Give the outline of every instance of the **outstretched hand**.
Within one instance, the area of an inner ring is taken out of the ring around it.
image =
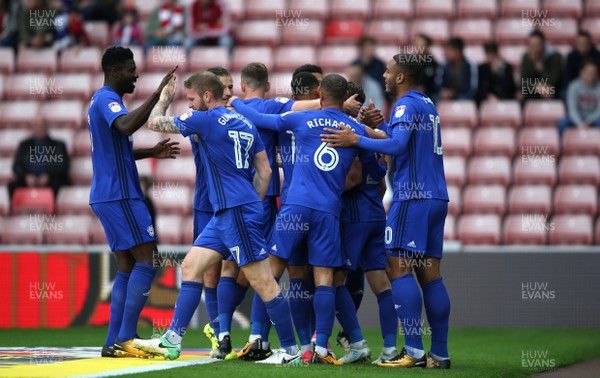
[[[168,82],[166,86],[162,89],[159,101],[165,103],[165,104],[169,104],[173,101],[175,93],[176,87],[176,77],[172,76],[170,80]]]
[[[357,100],[356,99],[359,93],[355,93],[355,94],[351,96],[346,100],[344,101],[343,108],[343,112],[347,114],[354,115],[358,114],[362,105],[362,103]]]
[[[156,144],[153,148],[153,157],[159,159],[175,159],[176,155],[180,155],[180,146],[178,148],[179,142],[169,142],[170,138],[162,140]]]
[[[322,134],[320,135],[322,142],[327,142],[329,147],[349,147],[357,145],[359,136],[352,131],[349,127],[342,123],[339,123],[340,129],[324,128],[324,131],[328,132],[328,134]]]
[[[157,91],[162,93],[163,90],[174,76],[174,74],[178,67],[178,65],[176,65],[164,76],[157,90]]]

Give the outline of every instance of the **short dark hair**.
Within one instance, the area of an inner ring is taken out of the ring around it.
[[[398,69],[403,72],[409,82],[413,84],[418,84],[420,79],[422,75],[422,66],[419,62],[418,57],[410,54],[397,54],[393,56],[393,60],[394,60]]]
[[[419,33],[418,32],[417,37],[423,39],[428,47],[430,47],[433,43],[433,42],[432,38],[428,35],[424,33]]]
[[[201,71],[191,75],[189,78],[184,81],[184,87],[190,89],[194,89],[200,96],[206,91],[212,93],[215,98],[223,98],[224,86],[220,79],[214,73],[207,71]]]
[[[365,47],[363,46],[367,44],[371,44],[375,45],[376,43],[376,42],[375,38],[368,36],[364,36],[359,39],[357,44],[359,48]]]
[[[590,40],[592,40],[592,37],[590,33],[586,30],[580,29],[577,34],[578,37],[585,37],[589,39]]]
[[[489,42],[484,44],[484,49],[485,53],[490,54],[495,54],[495,56],[498,52],[498,45],[494,42]]]
[[[347,94],[346,98],[348,98],[354,95],[354,94],[358,94],[358,95],[355,100],[359,102],[359,103],[364,104],[366,100],[366,96],[362,86],[352,81],[348,81],[347,86]]]
[[[546,39],[546,38],[543,32],[538,29],[534,29],[529,35],[530,39],[532,37],[536,37],[540,38],[544,43]]]
[[[320,66],[313,64],[305,64],[296,68],[294,72],[293,71],[293,76],[295,76],[300,73],[303,72],[307,72],[312,74],[315,73],[323,74],[323,70]]]
[[[327,74],[323,79],[320,85],[321,92],[329,97],[334,100],[344,101],[346,97],[347,88],[348,84],[346,79],[342,76],[338,74]]]
[[[220,66],[215,66],[217,67],[212,67],[207,69],[206,71],[210,72],[220,77],[225,76],[231,76],[230,72],[225,68]]]
[[[119,46],[113,46],[106,49],[102,57],[101,65],[104,72],[107,73],[113,68],[119,67],[124,64],[128,60],[133,60],[134,58],[133,52],[128,48],[123,47]]]
[[[316,77],[312,73],[308,72],[301,72],[292,76],[291,85],[292,95],[296,96],[305,95],[310,91],[318,87],[319,83]]]
[[[587,58],[582,61],[580,71],[583,70],[585,66],[590,65],[594,66],[596,69],[600,69],[598,62],[595,59],[591,58]]]
[[[248,64],[242,69],[241,74],[241,81],[245,83],[252,89],[266,88],[268,81],[268,70],[266,66],[262,63],[258,62],[253,62]]]
[[[457,37],[451,37],[446,43],[446,47],[452,48],[461,51],[463,51],[464,47],[464,42],[461,38]]]

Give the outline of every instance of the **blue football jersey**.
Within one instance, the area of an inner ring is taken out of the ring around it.
[[[90,204],[127,199],[135,199],[144,198],[133,153],[133,138],[122,133],[113,126],[113,122],[120,116],[128,114],[121,97],[108,86],[104,86],[93,95],[88,112],[88,127],[90,135],[92,150],[93,178],[90,193]]]
[[[253,185],[253,159],[255,154],[265,149],[256,127],[242,115],[220,106],[208,111],[190,111],[173,119],[184,137],[195,134],[199,136],[200,159],[206,173],[209,197],[214,212],[224,209],[259,201],[258,195]]]
[[[255,124],[258,128],[261,139],[265,147],[272,171],[272,176],[266,196],[279,196],[281,191],[279,171],[277,161],[278,133],[268,129],[262,128],[260,124]],[[272,99],[266,99],[254,98],[242,101],[247,105],[264,114],[282,114],[289,111],[295,101],[285,98],[277,97]]]
[[[212,206],[210,202],[208,191],[208,186],[204,166],[201,159],[199,145],[195,140],[196,134],[188,136],[191,143],[196,169],[196,180],[194,193],[193,208],[200,211],[212,212]]]

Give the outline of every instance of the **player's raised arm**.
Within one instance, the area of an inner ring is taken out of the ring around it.
[[[315,99],[313,100],[305,100],[295,101],[291,108],[292,111],[315,110],[321,110],[321,103],[320,99]],[[357,94],[355,94],[344,101],[343,109],[344,113],[349,114],[357,114],[362,105],[359,101],[356,100]]]
[[[148,124],[148,128],[151,130],[164,133],[180,133],[179,129],[176,125],[173,118],[166,116],[166,111],[168,107],[172,102],[174,97],[176,86],[176,82],[175,77],[172,77],[167,84],[162,90],[159,101],[154,106],[151,112]]]
[[[280,115],[260,113],[253,108],[247,105],[241,100],[235,96],[231,98],[230,103],[235,109],[239,113],[243,115],[256,125],[260,125],[261,128],[277,131],[281,131],[281,123],[282,121]]]
[[[266,153],[264,149],[263,150],[255,154],[253,160],[253,165],[256,171],[253,181],[253,185],[257,192],[261,201],[263,200],[266,194],[269,184],[272,173],[272,170]]]
[[[401,154],[406,150],[408,141],[411,134],[398,125],[397,127],[394,127],[391,138],[383,139],[375,139],[368,137],[360,136],[356,134],[349,128],[345,127],[339,130],[327,128],[323,129],[330,134],[321,134],[321,140],[328,143],[332,147],[347,147],[354,146],[388,155],[397,156]]]
[[[166,74],[156,91],[139,107],[125,115],[119,117],[114,121],[113,126],[123,133],[129,136],[131,135],[146,123],[154,106],[160,98],[160,95],[163,89],[173,77],[173,75],[178,66],[176,66]]]

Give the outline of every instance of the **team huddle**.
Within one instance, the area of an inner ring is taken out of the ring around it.
[[[111,47],[101,59],[106,85],[93,95],[88,115],[94,173],[89,202],[103,225],[111,249],[117,257],[118,271],[112,291],[109,330],[102,356],[178,359],[186,329],[204,294],[210,322],[203,330],[212,343],[211,357],[228,360],[237,358],[258,363],[296,365],[311,363],[338,365],[370,360],[372,352],[362,334],[357,315],[366,278],[377,298],[383,349],[373,363],[383,367],[451,368],[447,342],[450,301],[440,273],[444,224],[449,204],[443,166],[439,116],[431,99],[417,90],[421,67],[409,56],[398,54],[388,61],[385,75],[386,91],[395,101],[388,123],[372,104],[365,105],[363,88],[337,74],[324,75],[320,67],[308,64],[298,67],[291,80],[292,98],[264,99],[269,87],[267,67],[260,63],[249,63],[241,72],[242,99],[233,96],[233,82],[229,71],[219,66],[193,74],[182,82],[190,110],[176,118],[165,115],[178,89],[173,67],[156,90],[138,109],[128,112],[123,104],[122,95],[133,92],[137,74],[132,52],[124,47]],[[152,222],[144,202],[134,159],[147,157],[174,158],[179,152],[177,145],[165,139],[150,151],[134,150],[131,135],[146,123],[153,132],[182,134],[190,140],[196,164],[196,187],[194,201],[194,244],[182,262],[182,284],[169,330],[160,338],[142,339],[137,335],[137,322],[156,271],[152,262],[157,248]],[[245,346],[238,353],[233,349],[230,332],[233,314],[251,285],[255,292],[251,314],[251,331]],[[346,351],[339,360],[328,345],[336,316],[343,329],[335,339]],[[427,354],[423,346],[421,312],[424,304],[431,332],[431,348]],[[382,201],[388,167],[394,197],[387,218]],[[270,326],[274,326],[281,348],[271,351],[269,339]],[[285,294],[278,282],[287,268],[290,283]],[[398,352],[396,332],[400,325],[405,346]]]

